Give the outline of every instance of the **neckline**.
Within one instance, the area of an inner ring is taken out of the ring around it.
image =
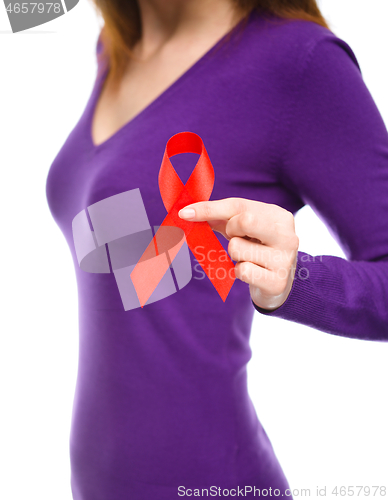
[[[245,16],[227,32],[223,35],[198,59],[183,73],[132,118],[125,123],[102,143],[95,144],[92,135],[92,126],[98,101],[101,94],[102,88],[107,76],[109,68],[108,64],[103,70],[97,82],[92,100],[87,122],[87,139],[92,150],[98,151],[113,143],[131,126],[135,124],[160,104],[188,78],[200,68],[201,68],[214,52],[229,38],[229,42],[233,39],[241,26],[249,24],[254,11],[252,10]]]

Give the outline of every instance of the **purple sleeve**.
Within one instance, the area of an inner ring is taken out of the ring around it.
[[[388,341],[388,132],[380,113],[364,81],[354,54],[346,42],[329,33],[312,47],[298,73],[292,106],[286,112],[282,137],[277,138],[282,146],[281,159],[278,164],[280,182],[298,194],[305,204],[309,205],[324,223],[343,250],[346,258],[324,255],[314,257],[304,252],[298,252],[297,269],[292,289],[286,301],[273,312],[257,308],[258,312],[303,324],[328,333],[352,338],[380,341]]]

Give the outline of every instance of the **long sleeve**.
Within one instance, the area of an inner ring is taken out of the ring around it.
[[[311,46],[298,72],[292,103],[286,113],[282,135],[278,139],[281,151],[278,164],[280,182],[299,196],[321,219],[344,251],[346,259],[328,255],[312,256],[299,250],[293,287],[286,301],[277,310],[269,311],[254,307],[261,313],[303,324],[328,333],[351,338],[380,341],[388,341],[388,132],[378,109],[363,79],[356,57],[347,43],[330,32]]]

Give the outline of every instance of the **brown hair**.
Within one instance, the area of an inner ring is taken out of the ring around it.
[[[118,85],[123,75],[129,58],[133,57],[132,48],[141,37],[141,21],[140,12],[137,0],[92,0],[93,5],[105,22],[100,34],[103,49],[97,56],[99,61],[108,62],[110,67],[107,79],[115,89]],[[314,22],[326,28],[330,29],[317,4],[316,0],[233,0],[237,9],[246,13],[242,19],[246,20],[251,11],[255,10],[262,13],[267,13],[285,19],[301,19]]]

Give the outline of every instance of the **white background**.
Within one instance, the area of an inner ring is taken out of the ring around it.
[[[1,379],[0,456],[1,466],[0,499],[71,500],[68,444],[71,413],[78,361],[78,327],[75,273],[69,250],[62,234],[51,217],[45,197],[45,183],[49,167],[66,138],[80,117],[91,92],[96,70],[95,45],[102,22],[89,1],[83,1],[66,15],[25,32],[12,34],[5,9],[0,6],[0,133],[2,302],[0,360]],[[292,488],[311,488],[311,498],[315,498],[316,486],[327,488],[327,498],[339,498],[329,494],[335,485],[388,485],[388,437],[387,370],[388,344],[345,339],[256,313],[251,338],[253,356],[249,366],[249,389],[260,419],[270,438]],[[388,8],[386,0],[321,0],[320,6],[335,33],[349,43],[358,58],[364,78],[384,119],[388,124],[388,31],[386,27]],[[313,255],[344,255],[325,227],[308,206],[296,215],[297,234],[300,238],[300,249]]]

